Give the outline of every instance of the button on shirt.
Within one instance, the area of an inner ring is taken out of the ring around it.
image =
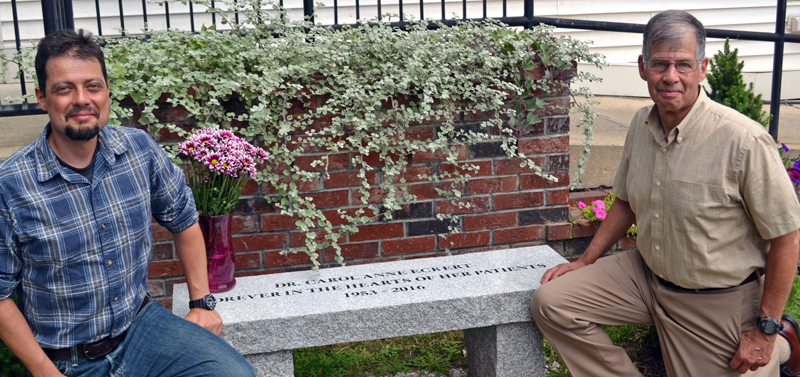
[[[638,225],[637,246],[645,261],[656,275],[684,288],[695,289],[728,287],[738,285],[756,269],[765,266],[769,247],[769,240],[800,228],[800,204],[777,152],[775,142],[762,126],[739,113],[709,99],[701,89],[697,102],[682,122],[665,136],[656,106],[652,105],[639,110],[632,120],[613,187],[619,198],[630,203]]]
[[[147,133],[136,129],[106,126],[101,130],[92,181],[59,164],[46,139],[49,124],[38,140],[24,147],[0,164],[0,300],[17,292],[22,312],[41,347],[59,349],[120,334],[128,328],[147,291],[147,272],[152,239],[150,223],[151,217],[172,232],[179,232],[194,224],[198,218],[191,191],[185,184],[184,176]]]

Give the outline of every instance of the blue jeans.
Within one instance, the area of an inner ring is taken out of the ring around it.
[[[84,358],[55,362],[56,367],[68,377],[119,377],[123,376],[138,377],[148,377],[152,376],[175,377],[203,376],[214,377],[224,376],[239,377],[255,376],[253,368],[244,357],[222,339],[200,326],[176,316],[152,299],[135,317],[122,344],[112,352],[101,358],[90,361]]]

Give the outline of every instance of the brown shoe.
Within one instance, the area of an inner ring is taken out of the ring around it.
[[[782,317],[783,330],[778,333],[789,342],[791,351],[789,360],[780,366],[780,377],[800,377],[800,342],[798,339],[798,334],[800,334],[800,326],[798,326],[798,322],[791,316],[787,314],[783,314]]]

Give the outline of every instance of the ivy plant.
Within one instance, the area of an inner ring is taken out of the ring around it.
[[[548,105],[562,111],[583,112],[582,121],[587,137],[581,164],[585,162],[594,114],[588,101],[580,104],[573,99],[591,96],[587,89],[569,89],[572,82],[598,79],[576,69],[577,61],[603,66],[602,56],[590,52],[586,44],[566,37],[554,37],[552,27],[542,26],[516,31],[497,21],[460,22],[453,26],[429,20],[413,21],[401,29],[388,24],[397,15],[387,15],[378,20],[361,20],[358,26],[335,28],[289,19],[284,9],[261,0],[214,1],[197,0],[220,16],[226,31],[204,26],[197,32],[145,30],[143,35],[104,41],[112,98],[112,124],[133,117],[133,108],[119,104],[131,97],[142,116],[137,120],[155,134],[162,128],[187,137],[186,125],[162,124],[156,116],[159,102],[166,94],[169,105],[185,107],[194,119],[194,127],[217,127],[230,129],[253,144],[262,146],[272,157],[259,171],[254,179],[273,188],[274,193],[265,198],[284,214],[295,217],[297,228],[305,233],[305,246],[286,251],[307,253],[316,269],[319,265],[319,251],[328,247],[335,251],[337,262],[342,263],[339,244],[345,234],[357,232],[360,224],[391,219],[404,203],[416,200],[403,177],[412,155],[422,152],[434,153],[459,169],[431,173],[422,178],[441,184],[438,193],[452,199],[454,208],[470,206],[461,200],[463,183],[480,168],[458,160],[459,151],[471,143],[498,142],[505,153],[544,178],[556,180],[517,150],[517,140],[543,119],[539,115]],[[305,182],[316,181],[341,164],[344,153],[348,156],[347,167],[357,170],[360,181],[358,200],[351,209],[338,211],[347,224],[335,226],[299,187]],[[438,124],[434,136],[423,139],[408,137],[407,130],[422,122]],[[462,113],[489,113],[491,118],[471,128],[459,122]],[[567,107],[550,105],[545,99],[572,94],[573,104]],[[450,214],[439,218],[450,221],[450,232],[458,232],[458,218]],[[168,154],[175,157],[176,145],[163,145]]]

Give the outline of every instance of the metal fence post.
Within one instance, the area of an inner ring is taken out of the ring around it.
[[[778,0],[776,12],[776,32],[778,39],[775,43],[774,47],[773,62],[772,83],[770,99],[770,114],[773,117],[770,122],[769,129],[770,134],[776,141],[778,138],[782,79],[783,61],[785,37],[785,27],[787,0]]]
[[[55,31],[63,29],[74,29],[74,18],[73,13],[72,0],[42,0],[43,19],[45,31],[45,35],[48,35]]]
[[[314,1],[312,0],[303,0],[303,8],[304,16],[312,23],[314,23],[314,16],[313,18],[314,10]]]

